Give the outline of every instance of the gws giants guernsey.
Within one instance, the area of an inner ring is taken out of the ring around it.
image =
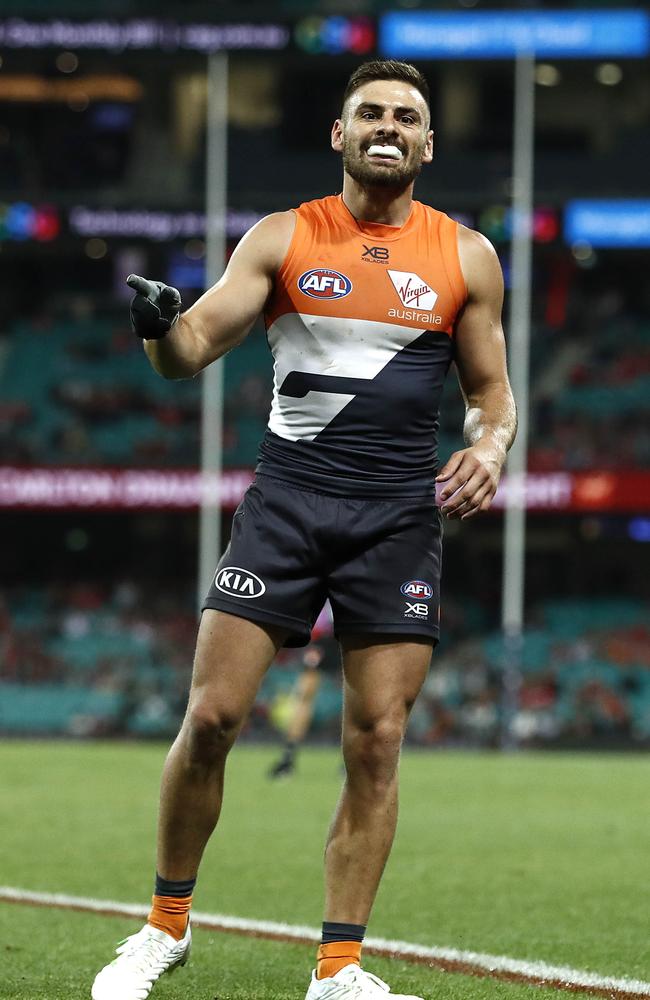
[[[356,221],[339,195],[304,203],[298,208],[295,232],[265,310],[267,337],[274,360],[274,396],[257,472],[340,495],[413,496],[433,494],[437,462],[438,409],[443,383],[452,358],[454,322],[468,295],[457,252],[457,223],[439,211],[414,201],[407,222],[400,227]]]

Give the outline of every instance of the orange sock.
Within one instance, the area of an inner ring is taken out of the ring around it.
[[[338,941],[320,945],[317,955],[317,980],[335,976],[341,969],[350,964],[360,965],[362,943],[357,941]]]
[[[152,897],[152,907],[147,922],[152,926],[163,931],[177,940],[181,940],[186,931],[192,899],[192,895],[181,897],[154,895]]]

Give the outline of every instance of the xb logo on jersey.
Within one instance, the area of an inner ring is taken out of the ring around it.
[[[266,587],[262,580],[257,576],[249,571],[238,567],[229,566],[218,569],[215,579],[215,587],[225,594],[235,597],[249,599],[259,597],[265,593]]]
[[[389,258],[389,251],[387,248],[378,246],[368,246],[364,244],[363,246],[364,250],[362,257],[363,261],[374,261],[378,262],[387,261]]]
[[[325,268],[315,268],[303,273],[298,280],[298,287],[302,293],[317,299],[337,299],[347,296],[352,289],[352,282],[344,275],[334,270]]]

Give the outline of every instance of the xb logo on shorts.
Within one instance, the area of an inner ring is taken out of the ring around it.
[[[321,299],[337,299],[347,296],[352,289],[352,282],[344,275],[334,270],[325,268],[316,268],[303,273],[298,280],[298,286],[300,291],[312,298]]]
[[[433,595],[433,588],[429,583],[419,580],[412,580],[403,584],[400,589],[402,594],[407,597],[416,598],[423,600],[429,600]]]
[[[266,587],[259,577],[247,570],[238,567],[228,566],[218,570],[215,579],[215,587],[225,594],[235,597],[249,599],[259,597],[265,593]]]
[[[409,617],[428,618],[429,606],[425,604],[417,603],[411,603],[407,601],[406,604],[406,609],[404,613],[404,617]]]

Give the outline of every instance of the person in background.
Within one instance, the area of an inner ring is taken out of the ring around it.
[[[290,777],[295,772],[297,751],[305,739],[312,723],[317,695],[320,688],[324,673],[338,668],[338,662],[327,649],[322,640],[332,636],[332,621],[330,605],[326,603],[317,620],[312,631],[310,644],[304,651],[302,657],[302,669],[296,681],[292,699],[292,713],[287,727],[283,754],[268,770],[268,777],[272,779]]]

